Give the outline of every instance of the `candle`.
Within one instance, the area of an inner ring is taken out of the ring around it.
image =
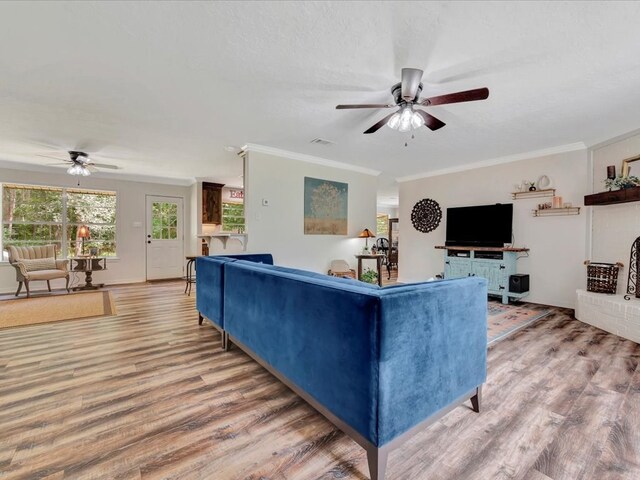
[[[554,196],[553,199],[553,203],[552,201],[553,208],[562,208],[563,203],[562,201],[562,197],[560,196]]]
[[[611,166],[607,166],[607,178],[610,179],[614,179],[616,178],[615,165],[609,165]]]

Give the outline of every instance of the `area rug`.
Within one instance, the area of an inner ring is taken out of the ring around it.
[[[551,309],[547,306],[534,304],[506,305],[493,300],[488,302],[488,344],[490,345],[505,338],[519,330],[528,326],[551,313]]]
[[[0,301],[0,328],[4,328],[69,320],[100,316],[116,315],[116,309],[110,291],[105,291],[90,292],[64,295],[55,295],[42,297],[24,298]]]

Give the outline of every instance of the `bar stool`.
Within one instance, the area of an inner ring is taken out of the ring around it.
[[[187,263],[186,264],[186,274],[185,281],[186,279],[185,291],[184,293],[190,296],[191,290],[191,285],[196,282],[195,269],[195,262],[196,256],[186,256]]]

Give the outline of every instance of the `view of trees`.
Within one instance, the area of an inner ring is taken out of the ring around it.
[[[116,209],[116,195],[112,192],[100,192],[87,190],[5,184],[2,188],[2,245],[20,245],[27,246],[55,244],[59,256],[71,256],[79,254],[82,242],[77,236],[78,227],[83,224],[89,227],[91,237],[85,240],[85,251],[88,253],[90,247],[97,247],[101,255],[115,255],[116,251],[115,237]]]
[[[244,205],[241,203],[223,203],[222,205],[223,209],[222,230],[228,232],[237,232],[239,228],[243,230],[245,226],[244,209]]]

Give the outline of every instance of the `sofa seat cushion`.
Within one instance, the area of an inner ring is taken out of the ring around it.
[[[33,271],[29,272],[28,279],[29,281],[36,280],[49,280],[59,278],[66,278],[68,274],[65,270],[52,269],[43,270]]]
[[[25,266],[27,272],[30,272],[46,270],[54,270],[57,268],[55,258],[51,257],[46,258],[32,259],[23,259],[17,260]]]

